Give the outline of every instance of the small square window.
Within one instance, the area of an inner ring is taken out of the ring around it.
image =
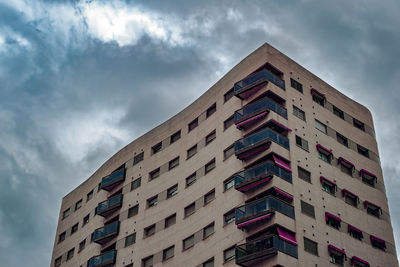
[[[188,130],[189,132],[196,128],[198,125],[198,118],[195,119],[191,122],[188,124]]]
[[[208,163],[205,165],[205,174],[209,173],[209,172],[215,168],[215,158],[213,159]]]
[[[81,252],[85,247],[86,243],[86,239],[83,240],[83,241],[79,243],[79,248],[78,252]]]
[[[175,142],[181,138],[181,132],[179,129],[179,131],[173,134],[170,138],[170,144],[174,143]]]
[[[150,181],[159,177],[160,175],[160,168],[158,168],[154,170],[149,173],[149,179]]]
[[[332,195],[335,195],[336,191],[336,185],[329,182],[325,180],[323,180],[322,183],[322,189],[326,192]]]
[[[374,216],[379,218],[380,216],[380,209],[378,207],[370,205],[367,205],[366,208],[367,213]]]
[[[187,150],[187,159],[191,158],[193,156],[197,153],[197,144],[193,146]]]
[[[224,262],[228,262],[234,259],[235,259],[235,246],[232,247],[225,250],[224,251]]]
[[[335,106],[333,106],[333,113],[337,116],[342,119],[344,119],[344,112]]]
[[[168,248],[163,250],[163,261],[167,260],[173,257],[174,255],[174,246],[172,246]]]
[[[207,238],[213,234],[214,232],[214,222],[204,228],[203,231],[203,240]]]
[[[311,173],[308,171],[298,166],[298,177],[303,180],[309,183],[311,183]]]
[[[354,230],[356,229],[350,228],[348,232],[349,232],[349,235],[356,239],[357,239],[361,241],[363,237],[363,235],[361,231],[358,231]]]
[[[296,135],[296,145],[300,147],[306,151],[309,151],[308,141]]]
[[[214,188],[211,192],[207,193],[204,197],[204,205],[206,205],[211,202],[215,199],[215,191]]]
[[[338,221],[334,219],[331,217],[327,217],[326,222],[326,224],[336,229],[339,229],[340,227],[340,221]]]
[[[79,201],[75,203],[75,210],[77,210],[82,207],[82,199],[79,200]]]
[[[65,240],[66,234],[65,230],[64,232],[59,235],[58,242],[59,243]]]
[[[188,187],[195,183],[197,179],[196,178],[196,173],[193,173],[193,174],[186,178],[186,187]]]
[[[202,267],[214,267],[214,258],[211,259],[203,263]]]
[[[63,210],[63,214],[62,219],[64,219],[70,215],[70,208],[66,209],[64,212]]]
[[[351,176],[352,176],[353,171],[353,167],[349,166],[348,166],[341,164],[341,171]]]
[[[216,137],[216,132],[214,129],[214,131],[207,135],[206,137],[205,144],[207,145],[211,143]]]
[[[129,246],[135,243],[136,241],[136,233],[133,233],[125,237],[125,247]]]
[[[224,214],[224,225],[226,225],[234,221],[235,221],[235,211],[233,208],[232,210]]]
[[[164,228],[167,228],[175,224],[176,222],[176,214],[174,214],[170,216],[165,219]]]
[[[301,200],[301,211],[302,213],[307,215],[313,218],[315,218],[315,211],[314,206],[305,202]]]
[[[88,202],[93,196],[93,190],[91,191],[87,194],[87,197],[86,202]]]
[[[162,142],[159,142],[159,143],[153,146],[152,149],[152,154],[155,154],[161,151],[162,149]]]
[[[179,166],[179,157],[177,157],[175,158],[169,162],[169,170],[170,170],[178,166]]]
[[[78,223],[76,223],[76,224],[72,226],[71,231],[71,235],[76,232],[78,231]]]
[[[178,193],[178,184],[177,184],[173,186],[167,190],[167,198],[170,198]]]
[[[62,257],[61,256],[59,257],[56,259],[55,260],[55,264],[54,262],[55,267],[56,267],[60,266],[62,261]]]
[[[374,247],[384,251],[386,248],[386,242],[383,240],[377,240],[376,237],[371,236],[370,238],[371,240],[371,245]]]
[[[228,159],[228,158],[234,154],[234,145],[232,145],[230,146],[224,150],[224,160]]]
[[[185,206],[184,212],[184,216],[187,217],[191,215],[195,212],[195,202],[193,202],[193,203],[186,207]]]
[[[143,161],[144,157],[144,152],[141,152],[141,153],[135,156],[134,155],[133,165],[135,165],[140,162]]]
[[[158,196],[155,196],[147,200],[147,204],[148,208],[150,208],[156,206],[158,203]]]
[[[140,187],[141,185],[141,177],[138,178],[131,182],[131,191],[132,191]]]
[[[369,153],[368,149],[365,148],[357,144],[357,149],[358,153],[368,158],[369,158]]]
[[[348,147],[348,139],[342,135],[338,133],[336,133],[337,141],[343,145],[347,147]]]
[[[365,127],[364,123],[354,118],[353,119],[353,125],[357,128],[363,131],[365,131]]]
[[[303,87],[301,83],[291,78],[290,77],[291,87],[295,89],[301,93],[303,93]]]
[[[306,121],[306,115],[304,111],[297,107],[293,105],[293,115],[304,121]]]
[[[152,267],[153,265],[153,255],[147,257],[143,259],[142,260],[142,266],[145,267]]]
[[[215,103],[210,107],[208,108],[206,112],[206,116],[207,118],[209,117],[216,112],[216,103]]]
[[[155,224],[152,225],[147,227],[144,230],[145,237],[148,237],[154,234],[155,234]]]
[[[83,225],[85,225],[89,222],[90,214],[87,214],[83,219]]]
[[[224,130],[228,129],[228,128],[234,124],[234,116],[229,117],[227,120],[224,121]]]
[[[232,177],[233,178],[229,178],[229,179],[224,181],[224,191],[225,191],[231,188],[235,185],[234,178]]]
[[[74,254],[74,248],[73,248],[67,252],[67,260],[68,260],[72,258],[73,258]]]
[[[340,253],[337,253],[333,251],[331,251],[330,254],[330,262],[336,264],[340,266],[344,266],[344,255]]]
[[[313,101],[317,103],[322,106],[325,106],[325,98],[318,94],[314,93],[312,96]]]
[[[194,235],[192,235],[187,238],[183,240],[183,250],[185,250],[193,246],[194,246]]]
[[[331,155],[328,155],[320,151],[317,153],[319,154],[319,158],[329,164],[331,164],[332,159]]]
[[[304,250],[314,255],[318,256],[318,243],[315,242],[305,237],[304,238]]]
[[[133,216],[138,214],[139,209],[139,205],[138,204],[128,209],[128,218],[129,218]]]
[[[232,87],[228,92],[224,94],[224,102],[226,102],[234,96],[234,90]]]
[[[327,126],[319,121],[317,120],[315,120],[315,125],[316,129],[317,129],[322,132],[326,134],[327,134]]]

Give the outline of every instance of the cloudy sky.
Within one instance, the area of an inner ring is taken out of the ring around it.
[[[344,93],[370,108],[373,113],[396,240],[400,245],[400,142],[399,138],[400,86],[400,5],[398,0],[314,1],[310,0],[294,1],[211,1],[163,0],[143,1],[46,1],[0,0],[0,261],[8,266],[25,266],[28,259],[32,267],[49,266],[61,198],[87,178],[110,156],[134,139],[167,119],[192,102],[242,59],[266,41]]]

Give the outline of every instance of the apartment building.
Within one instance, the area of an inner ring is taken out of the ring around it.
[[[342,94],[268,44],[264,44],[238,64],[192,104],[164,123],[135,140],[115,154],[88,179],[63,198],[53,250],[51,266],[125,267],[174,266],[192,267],[231,266],[299,266],[303,267],[318,266],[378,266],[393,267],[398,265],[392,229],[372,117],[368,109]]]

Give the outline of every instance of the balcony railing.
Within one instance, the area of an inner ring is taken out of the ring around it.
[[[252,184],[255,184],[255,186],[263,181],[267,182],[266,179],[272,175],[275,175],[285,180],[290,183],[292,183],[292,177],[291,173],[276,165],[273,161],[268,161],[247,170],[234,174],[235,189],[244,192],[254,187]]]
[[[100,244],[103,244],[107,242],[112,238],[117,235],[118,235],[119,228],[119,224],[121,224],[117,221],[107,225],[101,228],[96,229],[93,234],[93,241]]]
[[[234,90],[235,94],[240,96],[241,94],[250,89],[260,84],[265,81],[266,83],[267,81],[271,82],[284,90],[285,90],[285,81],[280,78],[276,76],[266,69],[264,69],[260,71],[249,76],[238,82],[234,84]]]
[[[125,168],[122,168],[118,170],[107,176],[102,179],[100,188],[103,189],[107,191],[111,190],[114,186],[125,180]]]
[[[115,262],[116,258],[116,252],[114,249],[113,251],[107,252],[97,256],[91,258],[88,262],[88,267],[104,267],[113,266]]]
[[[289,255],[296,258],[298,257],[298,250],[296,246],[285,241],[281,239],[275,235],[270,235],[259,240],[254,241],[244,244],[236,246],[235,252],[236,256],[236,264],[243,266],[254,266],[258,262],[262,261],[277,255],[278,251]]]
[[[246,124],[246,121],[250,120],[256,116],[265,112],[268,110],[274,111],[275,112],[286,119],[287,119],[287,110],[281,106],[271,100],[267,98],[263,98],[263,99],[248,105],[243,108],[239,110],[235,111],[234,117],[235,123],[238,127],[240,127],[244,124]]]
[[[96,214],[97,214],[101,216],[106,216],[110,213],[121,207],[122,203],[122,194],[121,194],[107,200],[103,202],[99,203],[96,209]]]
[[[239,227],[244,226],[246,222],[250,222],[275,211],[283,214],[294,219],[295,217],[294,207],[288,204],[283,201],[272,196],[268,196],[265,198],[237,208],[235,210],[235,222]]]
[[[272,130],[267,128],[235,142],[235,154],[239,159],[243,159],[253,155],[250,153],[244,153],[264,145],[270,141],[272,141],[276,143],[289,150],[289,139],[277,133]]]

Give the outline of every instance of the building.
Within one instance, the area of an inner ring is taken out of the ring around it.
[[[191,105],[164,123],[135,140],[113,156],[88,179],[63,198],[52,257],[52,266],[119,266],[123,267],[140,266],[286,266],[382,266],[389,267],[398,266],[389,212],[371,114],[368,109],[345,96],[268,44],[264,44],[236,66]]]

